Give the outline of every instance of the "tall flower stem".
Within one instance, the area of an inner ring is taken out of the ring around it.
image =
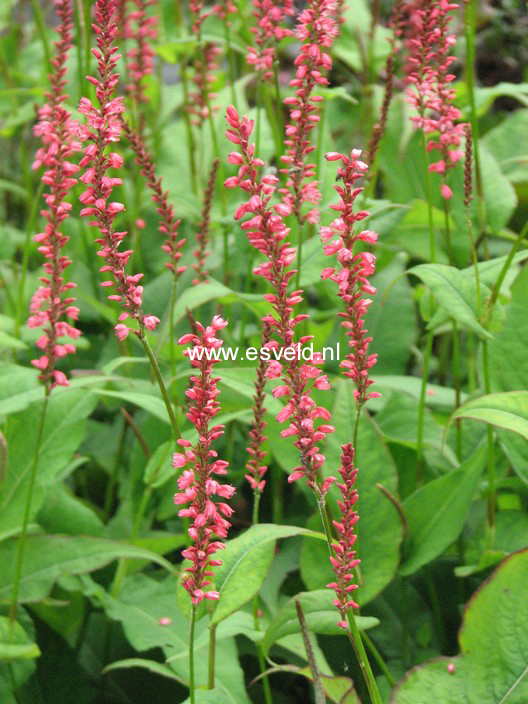
[[[488,478],[487,501],[487,526],[488,530],[487,537],[487,545],[488,549],[492,549],[495,541],[495,525],[496,503],[496,473],[493,429],[491,425],[487,425],[486,429],[487,433],[487,466]],[[484,382],[485,392],[487,394],[491,393],[491,385],[489,355],[488,343],[485,339],[482,343],[483,357]]]
[[[50,387],[46,386],[44,399],[41,412],[34,451],[33,459],[30,472],[29,483],[21,529],[20,536],[18,540],[18,547],[15,566],[15,570],[12,595],[9,610],[8,641],[12,640],[14,626],[16,618],[17,607],[25,546],[35,484],[41,443],[43,434],[50,391]]]
[[[197,607],[193,604],[191,612],[189,635],[189,674],[190,704],[195,704],[195,682],[194,659],[194,639]]]
[[[47,74],[51,71],[50,54],[50,47],[46,29],[46,24],[43,16],[41,4],[38,0],[32,0],[32,7],[39,36],[42,43],[45,58]]]
[[[429,331],[427,334],[425,351],[423,359],[422,378],[419,401],[417,432],[417,442],[416,451],[417,455],[416,470],[416,482],[418,486],[422,484],[423,480],[423,439],[424,429],[426,389],[432,352],[433,340],[433,332]]]
[[[369,692],[371,704],[382,704],[381,698],[361,637],[354,614],[352,609],[347,611],[347,618],[349,626],[347,630],[347,635],[355,654]],[[318,506],[322,521],[325,535],[329,552],[331,556],[334,554],[332,543],[333,539],[328,515],[323,497],[318,498]]]
[[[455,388],[455,406],[458,410],[461,402],[461,381],[460,358],[460,349],[459,336],[457,322],[453,319],[453,368]],[[459,461],[462,459],[462,432],[460,419],[457,419],[455,424],[456,436],[456,454]]]
[[[164,401],[169,417],[173,432],[174,438],[176,440],[180,438],[180,433],[178,423],[175,416],[171,401],[156,358],[145,334],[143,333],[139,338],[145,350],[150,362]]]
[[[26,228],[23,254],[21,266],[21,274],[19,284],[15,317],[14,330],[15,337],[19,338],[22,314],[22,310],[24,301],[24,293],[29,259],[31,235],[34,231],[38,212],[38,208],[41,200],[44,187],[44,183],[40,181],[38,189],[32,202],[31,208],[28,219]]]
[[[423,436],[425,413],[425,406],[426,388],[432,351],[433,339],[433,331],[428,331],[427,336],[426,345],[423,362],[422,376],[419,405],[418,413],[417,436],[417,444],[416,451],[417,455],[416,474],[416,481],[419,486],[423,480]],[[431,263],[435,262],[436,256],[435,235],[432,202],[432,192],[431,179],[429,169],[426,138],[425,133],[422,129],[422,149],[425,165],[426,201],[427,199],[428,213],[430,254]]]
[[[231,45],[230,28],[230,24],[228,14],[224,19],[224,36],[226,45],[227,63],[228,63],[231,98],[232,103],[236,109],[238,104],[236,96],[235,84],[236,80],[235,73],[234,57]]]
[[[502,284],[512,262],[521,244],[528,233],[528,221],[519,234],[512,247],[505,261],[497,279],[492,289],[491,295],[487,304],[486,318],[490,319],[492,311],[498,297]]]
[[[208,689],[213,689],[215,685],[215,663],[216,641],[216,624],[209,625],[209,648],[208,671]]]

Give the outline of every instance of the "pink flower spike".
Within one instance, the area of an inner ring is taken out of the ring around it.
[[[42,146],[38,149],[33,166],[34,170],[44,165],[46,169],[41,179],[50,189],[44,196],[47,208],[41,211],[47,222],[44,232],[35,235],[35,241],[39,243],[39,250],[45,257],[44,269],[47,278],[41,278],[42,284],[31,297],[29,327],[43,327],[45,335],[40,338],[39,346],[45,353],[31,363],[41,371],[39,378],[49,390],[58,385],[67,387],[68,381],[64,373],[55,369],[58,358],[76,352],[72,344],[59,344],[58,338],[67,336],[75,340],[80,336],[80,331],[63,322],[64,317],[77,318],[78,309],[71,305],[75,300],[68,291],[76,285],[64,281],[64,272],[71,262],[61,252],[70,239],[62,231],[62,224],[69,214],[71,205],[65,201],[77,181],[75,177],[79,167],[69,159],[81,149],[77,138],[78,124],[63,104],[68,97],[64,92],[67,70],[66,63],[72,43],[71,32],[72,28],[73,4],[70,0],[54,0],[55,10],[59,20],[57,29],[58,39],[55,43],[56,53],[52,60],[53,72],[49,75],[50,89],[46,94],[46,103],[38,112],[38,122],[34,129],[35,136],[40,137]]]
[[[191,377],[191,386],[186,393],[190,401],[187,417],[196,428],[199,437],[193,445],[188,441],[180,441],[180,445],[187,448],[185,453],[173,453],[173,467],[180,468],[192,461],[192,468],[184,470],[178,481],[179,492],[174,496],[174,503],[188,507],[179,511],[179,515],[189,517],[192,521],[188,532],[193,543],[182,553],[192,564],[185,568],[182,584],[189,593],[193,604],[198,604],[205,599],[219,599],[218,591],[203,591],[210,583],[211,567],[220,565],[222,561],[212,558],[216,551],[223,548],[223,544],[214,538],[225,538],[231,523],[223,516],[229,516],[232,510],[224,501],[216,501],[214,497],[228,499],[234,494],[234,487],[221,484],[213,477],[227,473],[227,462],[216,459],[216,452],[211,448],[213,440],[223,434],[223,426],[213,426],[212,421],[221,409],[217,397],[219,393],[217,386],[219,379],[213,376],[214,366],[219,360],[209,359],[207,352],[220,348],[223,342],[215,336],[218,329],[223,328],[225,322],[217,315],[206,329],[199,323],[195,323],[196,334],[191,335],[195,356],[189,355],[190,362],[197,372]],[[185,339],[188,335],[180,339],[180,344],[187,345]]]
[[[119,141],[123,129],[121,115],[124,109],[123,97],[114,97],[118,76],[115,71],[119,57],[115,43],[118,31],[115,22],[116,0],[97,0],[95,4],[95,21],[93,26],[97,36],[97,50],[95,54],[97,59],[99,78],[92,77],[99,107],[86,100],[81,101],[82,111],[86,116],[87,124],[81,131],[82,140],[85,144],[84,157],[80,164],[90,172],[90,184],[81,197],[81,202],[96,206],[82,209],[81,215],[93,218],[90,223],[98,228],[100,235],[97,241],[101,247],[98,253],[105,261],[104,270],[112,273],[113,293],[107,298],[120,302],[128,314],[139,323],[138,336],[144,335],[145,329],[153,329],[159,321],[155,316],[146,316],[141,309],[143,288],[139,283],[142,275],[129,276],[124,271],[132,250],[120,253],[119,248],[127,233],[116,230],[114,219],[125,208],[121,203],[110,200],[114,186],[122,181],[108,175],[109,168],[119,168],[122,160],[112,153],[107,157],[106,148]],[[128,327],[119,323],[115,329],[118,339],[124,339],[128,333]]]

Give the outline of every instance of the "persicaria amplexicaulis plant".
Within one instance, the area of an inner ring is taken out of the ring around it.
[[[223,434],[224,426],[210,424],[221,408],[217,398],[219,391],[217,385],[219,378],[213,377],[214,367],[218,360],[208,359],[206,352],[218,348],[224,343],[215,335],[228,324],[220,317],[215,315],[210,326],[204,327],[196,321],[196,332],[180,337],[179,344],[187,347],[192,344],[194,355],[190,356],[188,348],[184,352],[197,372],[191,379],[191,385],[186,394],[190,402],[187,417],[196,429],[198,437],[195,443],[183,439],[177,440],[183,451],[173,454],[173,466],[178,469],[185,468],[178,480],[179,493],[175,494],[174,503],[188,506],[179,510],[179,516],[188,517],[192,523],[188,531],[192,544],[181,554],[192,562],[191,566],[185,568],[185,575],[182,580],[185,588],[189,593],[193,604],[198,604],[204,599],[214,600],[219,598],[219,592],[207,589],[213,575],[211,568],[222,564],[221,560],[212,557],[217,551],[223,549],[225,545],[217,538],[225,538],[230,524],[226,518],[232,514],[233,509],[224,501],[214,499],[230,499],[235,491],[233,486],[221,483],[214,477],[226,475],[228,463],[217,458],[217,452],[211,447],[214,440]]]
[[[261,73],[263,79],[269,79],[272,74],[273,63],[276,56],[276,45],[284,38],[293,34],[292,30],[285,26],[287,18],[294,15],[293,0],[284,0],[280,2],[274,2],[270,0],[253,0],[253,14],[256,20],[256,26],[249,29],[255,36],[255,45],[249,48],[246,59],[248,63],[254,66],[257,71]]]

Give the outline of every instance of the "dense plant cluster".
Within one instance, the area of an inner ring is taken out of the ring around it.
[[[446,0],[338,1],[8,0],[0,10],[0,137],[2,141],[0,279],[0,704],[260,703],[521,704],[528,701],[528,362],[527,268],[528,76],[503,68],[511,43],[508,21],[525,39],[528,32],[522,8]],[[500,48],[491,62],[489,42]]]

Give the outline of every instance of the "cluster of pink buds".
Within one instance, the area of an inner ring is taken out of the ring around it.
[[[55,42],[56,55],[51,61],[54,71],[49,76],[51,88],[46,97],[48,102],[39,110],[39,121],[34,130],[35,135],[40,137],[43,145],[37,152],[33,168],[46,167],[42,180],[50,190],[44,197],[47,207],[42,213],[47,220],[44,232],[38,233],[34,238],[46,260],[44,264],[46,276],[39,278],[42,284],[33,295],[30,306],[29,327],[44,327],[44,334],[36,341],[43,354],[31,363],[41,372],[39,379],[50,389],[57,385],[69,385],[65,374],[55,368],[58,359],[75,351],[74,344],[60,342],[58,338],[67,337],[75,341],[80,335],[80,331],[64,320],[64,316],[76,321],[80,309],[73,305],[76,300],[67,294],[76,284],[64,281],[63,272],[71,263],[70,259],[61,253],[69,238],[61,232],[62,224],[69,214],[72,205],[64,201],[77,182],[74,176],[80,167],[70,161],[74,153],[80,151],[82,145],[76,140],[78,125],[71,118],[71,113],[64,108],[63,103],[67,96],[63,94],[65,83],[67,54],[71,46],[71,36],[73,7],[70,0],[55,0],[55,7],[60,23],[57,29],[59,40]]]
[[[362,150],[352,150],[350,157],[336,152],[326,153],[327,161],[341,161],[342,165],[337,169],[337,178],[344,184],[333,186],[340,197],[340,202],[329,207],[339,212],[339,217],[328,226],[321,227],[321,239],[325,242],[324,251],[327,256],[337,255],[339,268],[330,267],[323,270],[321,278],[333,280],[339,287],[339,296],[345,304],[345,311],[338,314],[344,319],[342,325],[345,329],[351,351],[341,362],[344,375],[352,379],[356,386],[354,393],[358,406],[362,406],[368,399],[381,396],[376,392],[368,392],[368,388],[373,382],[369,377],[369,369],[376,363],[377,354],[368,355],[368,347],[373,338],[366,336],[364,325],[364,316],[372,300],[363,296],[375,294],[376,290],[369,282],[368,277],[375,272],[375,256],[369,252],[354,252],[356,242],[371,244],[377,243],[378,235],[369,229],[354,233],[354,225],[368,216],[368,211],[362,210],[354,213],[354,202],[363,189],[355,186],[355,182],[363,177],[367,170],[367,165],[359,159]]]
[[[358,608],[358,604],[351,599],[351,592],[355,591],[358,585],[351,583],[354,578],[353,570],[360,563],[353,548],[357,537],[354,531],[359,517],[354,508],[358,498],[357,491],[354,487],[357,475],[357,470],[354,466],[354,449],[351,443],[342,446],[341,465],[339,472],[343,483],[337,483],[342,499],[337,501],[341,514],[341,521],[332,521],[338,536],[338,542],[332,544],[334,555],[330,559],[336,577],[336,581],[327,585],[327,587],[335,590],[336,596],[334,604],[339,611],[341,618],[337,625],[346,630],[348,626],[346,618],[347,611],[351,608]]]
[[[281,158],[287,168],[282,170],[289,175],[285,188],[280,190],[284,201],[291,209],[299,223],[306,221],[313,223],[317,222],[319,216],[318,209],[314,208],[303,214],[301,212],[302,204],[309,203],[317,205],[321,199],[317,182],[313,179],[315,175],[315,163],[305,163],[305,159],[317,148],[310,142],[310,134],[320,119],[317,106],[323,98],[312,93],[316,85],[328,85],[328,80],[322,72],[331,70],[332,59],[325,49],[330,47],[338,32],[335,11],[335,3],[328,0],[315,0],[300,13],[296,26],[295,35],[302,43],[300,52],[295,60],[296,72],[295,78],[290,81],[290,86],[295,87],[295,96],[284,99],[290,110],[290,121],[286,129],[286,139],[287,153]]]
[[[192,266],[198,275],[191,281],[194,285],[208,280],[208,272],[206,268],[206,260],[208,253],[207,249],[210,239],[210,220],[215,184],[220,163],[219,159],[215,159],[211,167],[206,188],[204,195],[204,199],[200,222],[199,222],[196,235],[197,246],[193,253],[195,258],[195,262]]]
[[[136,45],[127,51],[128,63],[128,74],[130,83],[127,87],[128,93],[137,104],[148,102],[145,94],[144,77],[153,73],[154,67],[154,53],[149,40],[157,40],[157,22],[155,16],[148,16],[148,8],[154,5],[156,0],[133,0],[136,8],[127,14],[125,38],[133,40]]]
[[[267,438],[264,434],[267,423],[264,419],[266,408],[264,407],[265,397],[266,371],[266,363],[264,359],[259,358],[256,377],[253,410],[253,420],[251,430],[249,431],[250,441],[247,451],[250,456],[246,466],[248,472],[245,476],[255,494],[260,494],[264,489],[266,483],[263,478],[267,471],[267,466],[262,463],[266,456],[266,452],[261,449]],[[264,322],[262,336],[262,349],[270,342],[270,325]]]
[[[203,0],[189,0],[189,8],[191,16],[192,26],[192,32],[194,35],[201,36],[201,27],[203,23],[211,13],[204,11],[204,4]]]
[[[239,146],[240,151],[231,152],[227,160],[238,167],[238,174],[226,180],[225,185],[229,188],[240,187],[250,198],[238,208],[234,216],[237,221],[248,214],[252,217],[241,225],[253,247],[265,255],[266,260],[254,269],[254,273],[265,278],[271,285],[274,292],[263,296],[276,313],[262,318],[279,338],[267,343],[266,348],[275,349],[283,346],[282,362],[272,360],[267,366],[266,377],[270,379],[282,378],[283,384],[276,387],[273,392],[274,397],[286,397],[288,401],[277,417],[278,422],[290,421],[289,427],[281,433],[282,437],[296,436],[295,444],[300,454],[300,465],[294,469],[289,478],[290,483],[304,476],[308,485],[318,492],[317,473],[325,459],[317,444],[335,429],[327,423],[331,415],[325,408],[317,406],[311,395],[312,389],[330,389],[329,381],[318,367],[323,363],[322,355],[314,353],[310,363],[302,363],[297,352],[305,344],[312,340],[312,336],[302,336],[295,345],[294,338],[295,327],[308,316],[304,314],[294,315],[294,309],[302,300],[301,291],[288,292],[288,284],[295,272],[290,266],[295,256],[295,250],[287,240],[289,232],[282,218],[290,214],[291,207],[283,203],[269,204],[278,184],[278,177],[268,174],[259,179],[258,171],[264,162],[254,156],[254,144],[248,144],[254,124],[244,116],[241,120],[234,106],[227,108],[228,139]],[[321,488],[323,492],[330,488],[328,483]],[[323,424],[316,427],[316,421],[323,419]]]
[[[224,549],[224,544],[214,538],[225,538],[231,523],[227,520],[234,510],[224,501],[214,501],[215,497],[230,499],[235,491],[234,487],[219,482],[213,477],[226,474],[228,463],[217,458],[217,453],[211,448],[212,442],[223,434],[224,425],[211,426],[211,422],[221,408],[217,400],[219,392],[217,384],[220,379],[213,377],[214,366],[219,360],[211,359],[211,351],[219,348],[224,343],[215,336],[228,323],[216,315],[207,329],[196,321],[195,332],[180,337],[179,344],[188,347],[184,352],[198,373],[190,378],[191,385],[186,394],[190,401],[187,417],[197,430],[198,438],[195,444],[183,439],[177,440],[183,451],[173,454],[173,466],[178,469],[192,465],[183,471],[178,480],[179,493],[175,494],[174,503],[188,506],[179,510],[179,515],[190,518],[192,524],[188,530],[193,544],[181,553],[193,563],[186,568],[183,584],[190,595],[193,604],[198,604],[204,599],[214,600],[220,598],[217,591],[203,591],[210,585],[213,574],[211,568],[222,564],[221,560],[212,557],[219,550]]]
[[[441,189],[442,196],[447,199],[452,198],[452,191],[445,182],[445,173],[463,157],[463,151],[459,149],[465,128],[464,123],[457,123],[461,116],[460,112],[453,104],[455,92],[451,86],[455,76],[448,71],[455,58],[450,53],[452,47],[456,42],[456,37],[449,34],[449,24],[452,19],[450,13],[458,8],[457,4],[442,0],[426,0],[418,4],[412,2],[407,20],[403,25],[406,46],[409,52],[406,69],[407,97],[410,104],[417,109],[419,115],[412,118],[414,123],[427,134],[434,133],[438,137],[429,141],[427,147],[428,151],[438,150],[442,158],[429,166],[429,170],[440,174],[444,177]]]
[[[102,287],[114,287],[114,293],[108,296],[109,300],[121,302],[125,310],[119,317],[120,322],[114,329],[119,340],[125,339],[131,330],[123,321],[130,317],[138,321],[139,329],[136,334],[142,335],[145,329],[154,330],[160,320],[155,316],[144,314],[141,308],[143,288],[140,284],[143,274],[127,275],[124,270],[133,250],[119,251],[119,247],[127,232],[115,230],[114,221],[117,215],[125,209],[122,203],[109,200],[114,187],[122,183],[122,179],[108,175],[109,169],[119,169],[123,164],[122,156],[114,152],[105,153],[106,148],[120,140],[122,125],[121,115],[124,110],[123,97],[113,97],[119,76],[115,71],[116,63],[120,57],[114,44],[117,32],[117,28],[113,20],[117,0],[97,0],[96,5],[94,30],[97,36],[97,48],[92,51],[98,62],[99,78],[88,76],[88,80],[95,86],[99,108],[95,107],[89,99],[83,97],[78,110],[87,117],[87,124],[79,127],[82,142],[88,142],[80,165],[84,170],[80,180],[87,185],[80,199],[85,207],[81,211],[81,216],[92,217],[91,225],[97,227],[101,236],[95,241],[102,246],[98,254],[105,262],[99,271],[111,273],[112,279],[102,283]]]
[[[218,3],[213,6],[212,11],[214,13],[221,19],[228,21],[228,17],[230,14],[234,14],[238,12],[237,6],[230,0],[222,0],[222,2]]]
[[[208,43],[199,48],[199,53],[194,62],[194,71],[192,75],[192,82],[195,86],[195,90],[189,93],[189,103],[186,110],[194,117],[192,121],[194,125],[200,127],[209,117],[209,106],[213,113],[219,109],[215,106],[211,106],[211,102],[215,97],[215,93],[211,91],[211,87],[215,79],[214,73],[217,67],[217,56],[221,53],[221,49],[213,43]]]
[[[271,77],[273,63],[276,51],[276,44],[285,37],[290,36],[294,33],[283,26],[287,17],[294,15],[293,0],[284,0],[280,2],[273,2],[269,0],[253,0],[254,9],[253,14],[256,19],[256,26],[249,29],[255,36],[255,47],[250,47],[247,56],[247,62],[255,67],[257,71],[262,73],[264,79]]]
[[[181,221],[175,217],[173,205],[168,202],[168,191],[164,191],[161,178],[156,175],[156,166],[141,134],[130,126],[127,122],[123,120],[123,128],[126,136],[136,156],[135,161],[140,167],[141,173],[146,180],[148,188],[151,190],[153,202],[157,205],[157,212],[160,218],[158,231],[167,237],[160,248],[168,254],[168,259],[165,266],[171,270],[176,281],[187,268],[179,264],[182,254],[182,249],[186,240],[179,236],[179,226]]]

